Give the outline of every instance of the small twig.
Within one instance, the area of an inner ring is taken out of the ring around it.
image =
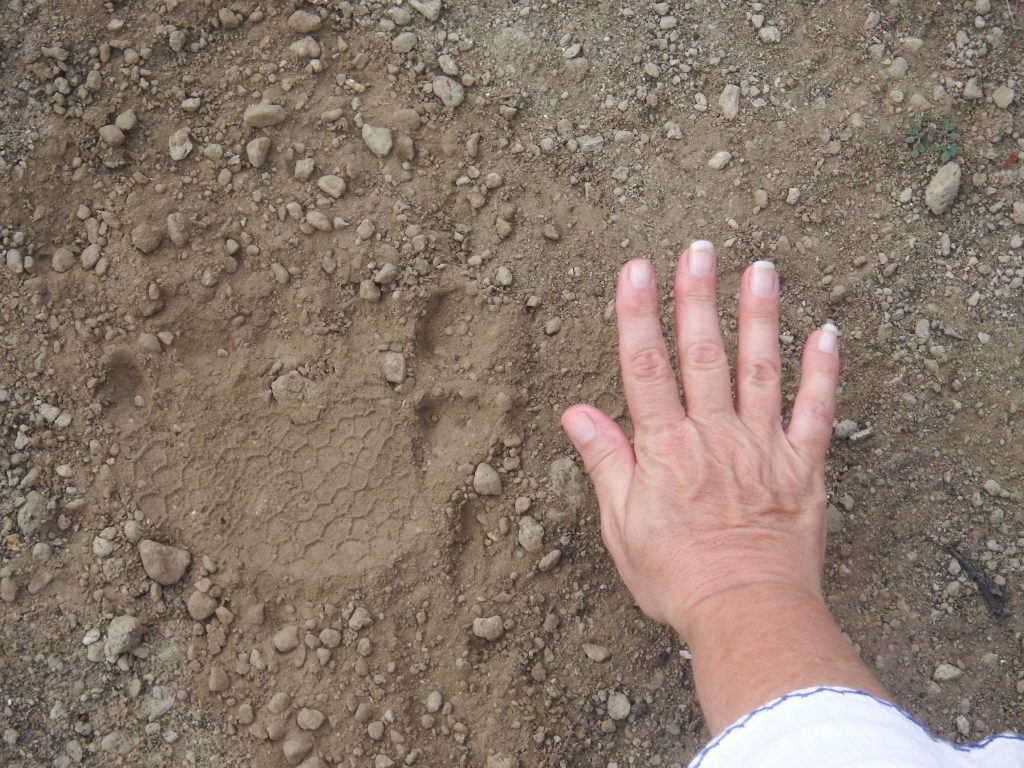
[[[975,583],[990,610],[999,622],[1010,616],[1011,612],[1007,606],[1007,595],[1000,585],[994,583],[976,562],[965,553],[952,544],[947,544],[943,549],[956,559],[970,579]]]

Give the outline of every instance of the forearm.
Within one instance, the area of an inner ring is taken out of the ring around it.
[[[739,588],[712,598],[697,607],[696,613],[687,624],[690,628],[689,642],[698,697],[710,732],[716,735],[744,715],[781,696],[799,689],[822,685],[851,688],[868,692],[885,699],[890,698],[842,635],[821,598],[808,592],[772,586]]]

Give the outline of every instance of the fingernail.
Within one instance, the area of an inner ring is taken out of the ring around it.
[[[773,293],[775,288],[776,274],[776,270],[774,264],[769,261],[760,260],[754,263],[750,281],[750,285],[751,291],[754,296],[765,298],[770,297]]]
[[[636,260],[630,264],[629,271],[629,278],[632,286],[638,288],[645,288],[654,284],[654,273],[651,264],[644,260]]]
[[[822,326],[819,336],[817,344],[819,351],[830,354],[835,353],[837,349],[837,343],[838,329],[833,323],[827,323]]]
[[[691,275],[697,277],[704,277],[710,275],[714,269],[714,247],[711,242],[704,240],[699,240],[692,242],[689,249],[688,264],[688,269]]]
[[[596,434],[596,427],[592,419],[584,413],[576,412],[565,418],[565,429],[574,445],[578,447],[582,447],[588,443]]]

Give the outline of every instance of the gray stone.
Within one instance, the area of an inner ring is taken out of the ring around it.
[[[407,367],[404,355],[399,352],[390,351],[383,354],[382,367],[385,380],[396,385],[401,384],[407,379]]]
[[[100,138],[107,144],[111,146],[120,146],[124,144],[126,140],[125,135],[121,128],[113,124],[102,126],[99,130]]]
[[[187,610],[190,616],[195,620],[200,621],[204,621],[212,616],[218,605],[217,601],[205,593],[195,589],[188,597],[186,601]]]
[[[541,551],[543,544],[544,528],[532,516],[526,515],[519,519],[518,524],[518,540],[520,544],[527,552],[534,553]]]
[[[158,248],[163,238],[163,233],[147,221],[138,225],[131,230],[130,236],[132,243],[137,250],[144,254],[150,254]]]
[[[141,641],[143,630],[143,625],[136,616],[124,615],[113,619],[108,627],[106,640],[104,644],[104,654],[108,660],[115,659],[120,655],[134,649]]]
[[[302,10],[296,10],[288,19],[287,24],[290,29],[296,32],[305,34],[316,30],[320,28],[322,22],[319,16],[313,13]]]
[[[489,617],[478,617],[473,619],[472,626],[472,632],[475,636],[491,642],[495,641],[502,637],[504,633],[504,624],[501,616],[496,615]]]
[[[271,146],[271,139],[268,137],[257,137],[246,144],[246,155],[252,167],[257,169],[262,168],[268,157]]]
[[[52,514],[48,507],[48,500],[37,491],[29,491],[17,514],[18,525],[24,535],[31,535],[50,521]]]
[[[175,246],[180,247],[184,247],[188,243],[190,236],[185,215],[179,212],[173,212],[167,216],[166,222],[168,237]]]
[[[390,152],[393,146],[393,138],[391,130],[385,127],[374,126],[368,123],[364,123],[361,133],[363,139],[367,146],[375,156],[382,158],[386,157]]]
[[[336,199],[341,197],[345,193],[347,186],[345,180],[338,176],[332,174],[328,174],[320,177],[317,181],[317,187],[331,197]]]
[[[607,711],[608,715],[612,720],[619,721],[626,719],[630,715],[631,705],[629,698],[624,694],[620,692],[614,692],[609,695],[607,703]]]
[[[73,252],[66,248],[60,247],[55,250],[51,259],[51,266],[54,271],[60,273],[68,272],[78,262]]]
[[[604,646],[588,643],[583,643],[582,647],[585,654],[590,660],[596,663],[605,663],[611,656],[611,652]]]
[[[311,736],[303,734],[288,739],[283,742],[282,748],[284,756],[289,765],[296,766],[309,754],[313,747],[314,742]]]
[[[405,54],[410,52],[417,46],[419,39],[417,33],[410,31],[406,31],[397,35],[392,42],[392,49],[397,53]]]
[[[306,36],[290,44],[289,51],[296,56],[300,58],[312,59],[319,58],[321,53],[321,47],[317,40],[310,36]]]
[[[191,562],[191,555],[188,551],[151,540],[144,539],[139,542],[138,549],[144,570],[149,578],[164,586],[171,586],[179,582],[184,575]]]
[[[169,152],[172,159],[177,162],[186,159],[194,148],[187,128],[181,128],[170,135],[168,142]]]
[[[1002,109],[1007,109],[1011,104],[1015,97],[1015,90],[1005,85],[1001,85],[994,90],[992,94],[992,99],[996,106]]]
[[[983,98],[983,92],[977,77],[970,77],[966,83],[963,90],[963,98],[967,100],[979,100]]]
[[[485,496],[499,496],[502,492],[502,484],[500,476],[497,472],[490,464],[484,463],[480,463],[476,468],[474,475],[473,484],[474,490],[479,494]]]
[[[929,182],[925,192],[925,202],[930,211],[937,216],[946,212],[953,204],[960,189],[962,171],[960,166],[955,161],[951,161],[940,168]]]
[[[432,85],[434,94],[440,99],[445,106],[452,108],[460,106],[464,100],[464,90],[462,85],[453,79],[443,75],[434,78]]]
[[[721,170],[728,165],[732,158],[732,156],[730,152],[726,150],[720,150],[714,154],[708,162],[708,166],[715,170]]]
[[[273,637],[272,642],[276,650],[281,653],[286,653],[298,647],[300,641],[299,634],[299,628],[295,625],[288,625],[277,632]]]
[[[299,727],[304,730],[316,730],[325,722],[325,716],[321,711],[314,709],[302,708],[297,715],[296,720]]]
[[[442,11],[442,4],[441,0],[410,0],[409,4],[415,10],[421,14],[431,22],[437,21]]]
[[[261,128],[276,125],[284,121],[287,115],[286,110],[282,106],[266,102],[261,102],[250,106],[244,111],[243,121],[246,126],[254,128]]]
[[[587,485],[583,474],[571,457],[563,457],[552,462],[549,472],[550,487],[552,492],[563,499],[573,511],[578,511],[583,508],[587,498]]]
[[[739,86],[732,84],[727,84],[724,88],[719,99],[719,106],[724,117],[729,120],[735,119],[739,112],[741,92]]]
[[[955,680],[961,677],[963,673],[957,666],[944,662],[938,665],[933,674],[933,679],[937,682],[947,682]]]

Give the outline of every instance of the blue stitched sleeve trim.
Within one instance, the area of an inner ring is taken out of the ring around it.
[[[958,745],[935,738],[923,724],[906,712],[892,703],[880,699],[866,692],[851,689],[828,687],[823,686],[799,691],[785,695],[747,714],[723,732],[705,747],[691,763],[689,768],[699,768],[706,757],[719,746],[732,733],[746,727],[755,716],[773,710],[788,700],[808,698],[821,693],[826,693],[867,698],[886,708],[894,711],[922,730],[932,741],[961,752],[969,752],[987,747],[996,740],[1004,739],[1024,742],[1024,735],[1009,733],[991,736],[976,744],[966,745]]]

